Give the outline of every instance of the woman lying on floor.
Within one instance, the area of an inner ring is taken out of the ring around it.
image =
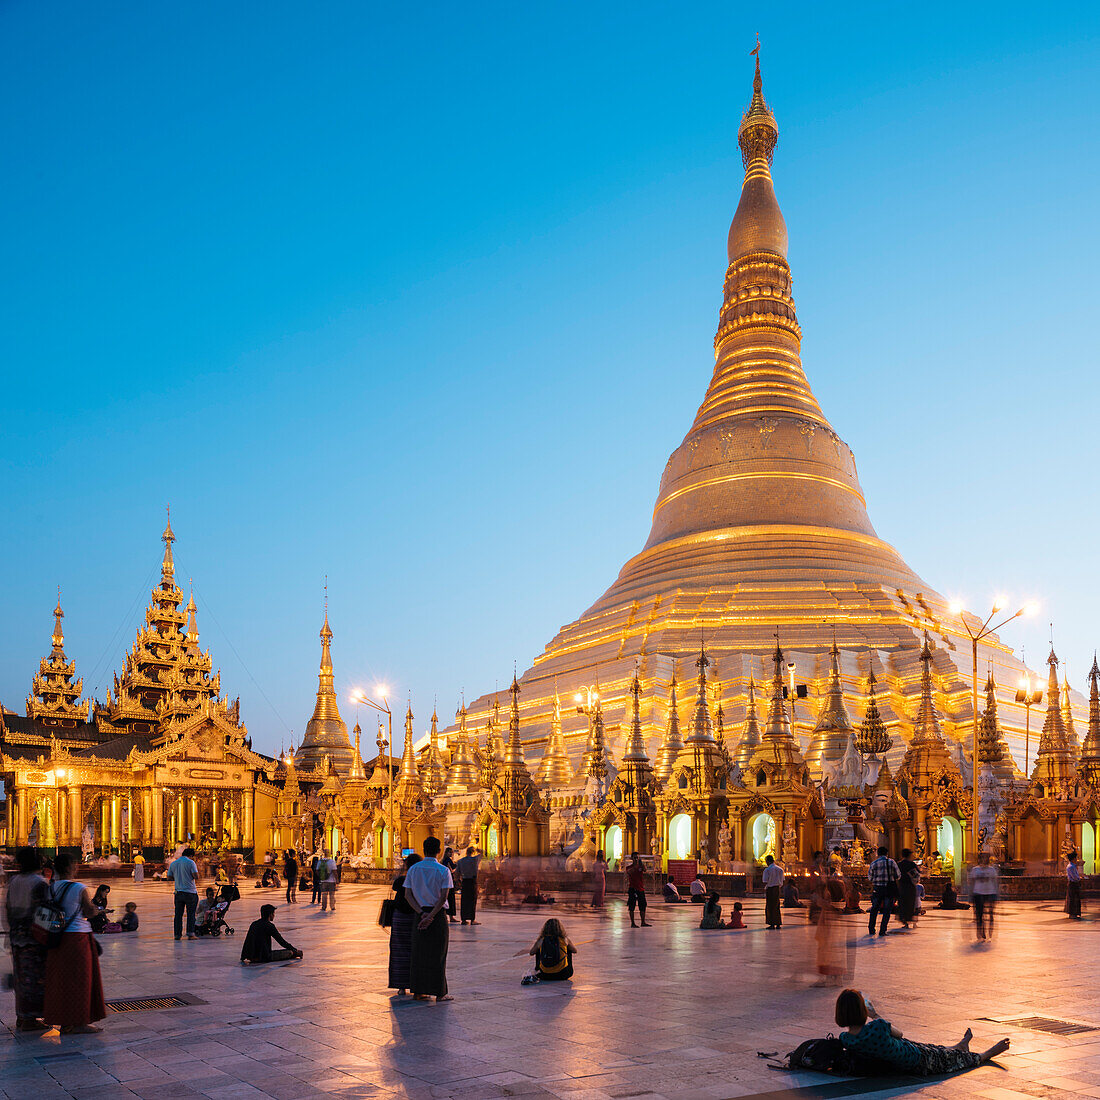
[[[837,1026],[849,1029],[839,1037],[849,1052],[861,1057],[891,1066],[899,1072],[927,1076],[947,1075],[970,1069],[987,1062],[1009,1048],[1009,1039],[1004,1038],[984,1052],[972,1052],[969,1048],[972,1032],[968,1028],[960,1042],[950,1047],[915,1042],[906,1038],[886,1020],[880,1018],[858,990],[846,989],[839,994],[836,1004],[835,1019]]]

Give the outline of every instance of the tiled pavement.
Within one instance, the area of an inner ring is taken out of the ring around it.
[[[854,1081],[771,1070],[757,1051],[789,1051],[803,1039],[832,1031],[833,991],[810,988],[814,935],[800,912],[778,933],[763,931],[759,903],[748,902],[745,933],[699,932],[695,907],[651,906],[654,928],[631,930],[618,899],[598,916],[575,904],[554,907],[579,949],[576,979],[565,986],[520,987],[528,949],[544,914],[485,908],[479,928],[452,927],[449,975],[456,1002],[441,1006],[393,1000],[386,986],[387,936],[376,924],[381,888],[345,886],[335,915],[304,905],[280,906],[276,921],[290,940],[306,951],[301,962],[252,969],[237,965],[241,936],[262,901],[281,902],[277,892],[245,888],[231,915],[238,937],[177,943],[171,938],[168,890],[161,884],[115,887],[113,901],[139,900],[140,933],[102,937],[104,979],[109,999],[186,992],[208,1003],[176,1009],[110,1015],[100,1036],[12,1036],[12,994],[0,993],[0,1018],[10,1033],[0,1051],[0,1091],[19,1100],[61,1097],[296,1100],[314,1096],[443,1098],[558,1097],[567,1100],[715,1100],[744,1096],[981,1097],[991,1100],[1100,1096],[1100,1031],[1062,1037],[989,1022],[983,1017],[1050,1016],[1100,1024],[1100,993],[1097,989],[1098,924],[1067,922],[1055,904],[1006,904],[994,945],[975,947],[965,913],[931,913],[914,933],[868,942],[859,916],[849,919],[857,984],[906,1035],[951,1043],[971,1024],[977,1048],[1007,1033],[1013,1046],[1001,1064],[946,1081]]]

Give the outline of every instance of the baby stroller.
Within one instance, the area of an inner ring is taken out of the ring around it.
[[[203,921],[196,928],[196,934],[201,935],[221,936],[223,929],[227,936],[235,934],[235,929],[227,923],[226,916],[232,901],[239,899],[239,890],[233,885],[223,885],[216,901],[205,913]]]

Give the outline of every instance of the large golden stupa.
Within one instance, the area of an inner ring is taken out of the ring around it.
[[[833,639],[839,647],[839,677],[845,705],[857,725],[867,709],[869,673],[875,676],[878,707],[893,739],[890,764],[900,763],[920,708],[923,632],[932,638],[933,699],[948,745],[965,774],[969,769],[971,646],[964,620],[879,537],[871,523],[851,450],[831,426],[812,391],[800,358],[801,332],[794,307],[786,225],[775,195],[771,167],[779,127],[764,100],[758,60],[752,98],[738,131],[746,175],[728,237],[728,264],[715,342],[715,368],[694,422],[662,474],[649,539],[605,593],[581,617],[562,628],[520,680],[523,741],[532,769],[537,769],[552,729],[556,699],[567,701],[561,727],[570,761],[577,766],[588,736],[589,720],[570,705],[575,694],[598,684],[612,757],[620,760],[630,722],[632,673],[640,671],[642,731],[650,757],[655,758],[667,724],[671,679],[677,674],[681,722],[693,713],[692,670],[704,638],[734,747],[745,722],[750,673],[767,684],[777,639],[794,668],[787,673],[809,691],[794,704],[794,727],[812,768],[821,773],[823,744],[841,745],[844,739],[811,736],[827,706]],[[1001,721],[1017,766],[1023,767],[1024,713],[1013,698],[1023,667],[994,634],[980,645],[979,666],[983,684],[989,667],[997,684]],[[468,727],[482,734],[497,698],[487,694],[468,707]]]

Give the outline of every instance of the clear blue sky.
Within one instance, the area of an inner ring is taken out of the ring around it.
[[[1078,687],[1097,646],[1097,298],[1100,22],[1095,5],[552,4],[51,3],[11,0],[0,7],[1,168],[0,354],[3,376],[0,701],[19,711],[49,637],[55,585],[63,584],[68,652],[100,698],[131,641],[160,557],[165,502],[171,501],[180,577],[195,577],[201,633],[260,748],[299,736],[312,710],[325,573],[340,690],[385,677],[401,701],[411,689],[420,732],[438,692],[441,715],[528,664],[554,632],[597,598],[646,538],[661,468],[687,429],[709,378],[728,227],[742,178],[735,128],[750,95],[753,33],[762,34],[766,93],[782,127],[774,178],[788,224],[806,370],[828,417],[854,450],[875,526],[935,588],[979,606],[998,588],[1043,600],[1042,622],[1007,635],[1042,663],[1048,619]]]

